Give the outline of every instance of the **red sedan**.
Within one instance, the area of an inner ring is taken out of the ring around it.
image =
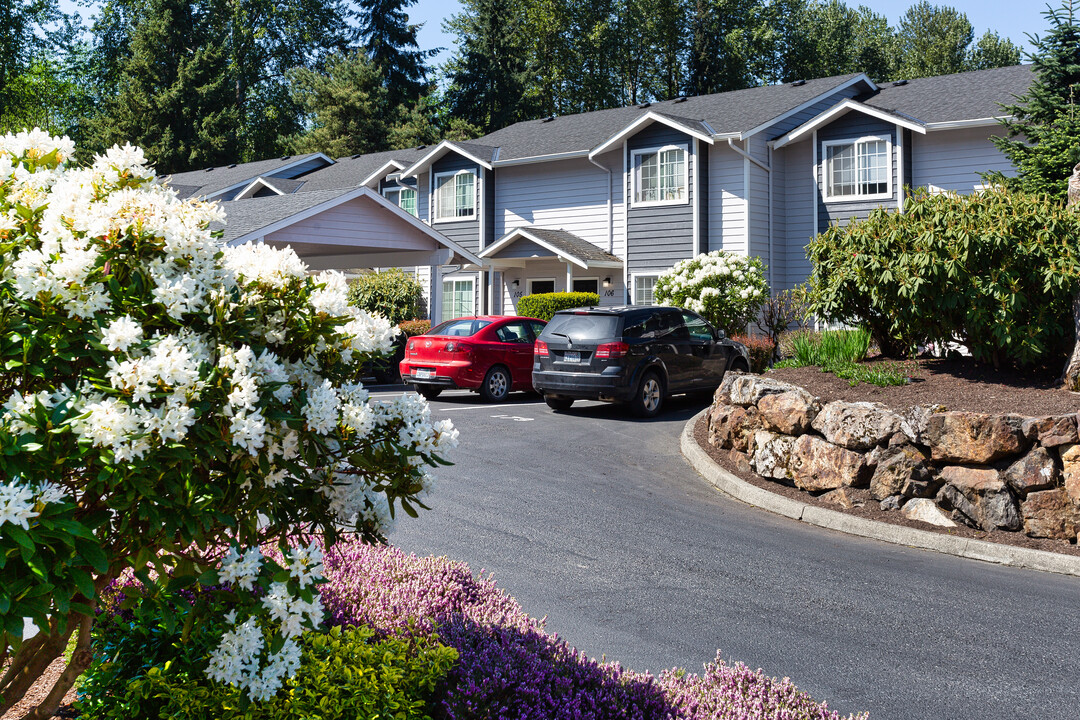
[[[436,398],[445,388],[461,388],[479,391],[485,401],[502,402],[512,390],[532,390],[533,345],[546,323],[537,319],[513,316],[482,316],[457,318],[438,325],[426,334],[408,339],[400,369],[402,380],[413,384],[417,391],[429,399]]]

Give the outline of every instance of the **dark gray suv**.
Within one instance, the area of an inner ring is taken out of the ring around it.
[[[658,413],[666,396],[679,393],[714,390],[728,369],[749,371],[749,356],[744,346],[727,338],[697,314],[680,308],[627,306],[581,308],[557,312],[535,342],[532,380],[534,389],[542,394],[550,407],[558,411],[566,410],[578,399],[626,402],[638,416],[651,417]]]

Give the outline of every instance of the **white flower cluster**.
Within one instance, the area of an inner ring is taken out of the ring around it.
[[[31,486],[14,480],[6,484],[0,484],[0,526],[9,523],[16,525],[25,530],[29,529],[29,521],[41,514],[36,508],[36,504],[58,504],[67,501],[68,497],[67,491],[54,483],[46,482],[35,490]]]
[[[285,679],[292,676],[300,667],[300,647],[297,639],[306,626],[315,628],[322,623],[324,612],[318,596],[309,602],[290,593],[288,583],[274,582],[260,603],[284,640],[283,649],[263,659],[266,631],[254,615],[238,625],[235,610],[226,615],[226,621],[234,627],[225,633],[218,647],[212,652],[207,674],[210,678],[245,689],[253,700],[267,700],[274,696],[282,686]],[[252,590],[263,568],[263,557],[259,548],[251,548],[242,555],[232,548],[222,562],[220,573],[221,580],[245,590]],[[307,547],[294,547],[285,560],[285,567],[302,588],[323,578],[322,551],[313,543]]]

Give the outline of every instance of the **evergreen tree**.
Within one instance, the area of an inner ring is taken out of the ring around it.
[[[897,49],[900,61],[896,79],[909,79],[961,72],[967,69],[968,49],[974,38],[973,28],[965,14],[947,6],[933,6],[926,0],[921,0],[907,10],[901,20],[897,34]]]
[[[327,58],[324,73],[305,68],[297,68],[290,74],[292,98],[310,120],[310,128],[305,132],[291,137],[285,142],[291,153],[322,152],[331,157],[373,152],[386,149],[387,120],[386,93],[380,72],[361,49]]]
[[[463,12],[453,16],[447,23],[447,29],[457,35],[458,52],[448,63],[449,88],[446,95],[453,114],[487,133],[528,117],[525,95],[526,81],[526,68],[517,15],[513,12],[514,0],[465,0]]]
[[[436,89],[411,106],[401,109],[393,125],[389,128],[386,143],[389,148],[401,148],[435,144],[442,140],[466,141],[484,134],[480,128],[451,113],[445,97]]]
[[[756,42],[755,26],[761,21],[762,5],[756,0],[693,0],[690,9],[689,27],[690,43],[687,60],[687,78],[685,90],[688,95],[702,95],[752,87],[756,82],[753,72],[753,57],[761,49]]]
[[[426,61],[436,54],[438,50],[421,50],[416,39],[421,25],[410,24],[406,9],[414,4],[416,0],[356,0],[361,11],[358,35],[368,56],[380,72],[387,92],[387,100],[392,108],[404,103],[415,103],[423,93],[427,84],[428,69]]]

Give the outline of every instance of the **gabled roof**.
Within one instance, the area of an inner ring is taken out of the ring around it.
[[[198,189],[188,193],[185,197],[196,196],[210,199],[233,190],[238,190],[248,185],[256,178],[263,176],[288,177],[305,172],[301,167],[309,164],[320,165],[332,165],[334,161],[321,153],[310,153],[302,155],[282,157],[174,174],[163,178],[173,188],[183,187],[187,190],[194,187]]]
[[[305,192],[357,187],[361,185],[370,184],[382,176],[375,177],[381,171],[394,172],[387,167],[401,168],[426,154],[427,148],[406,148],[406,149],[342,157],[333,165],[316,170],[303,176],[306,185],[299,191]]]
[[[452,152],[459,154],[475,162],[482,167],[491,170],[492,162],[496,159],[499,148],[495,146],[473,142],[463,142],[443,140],[418,160],[402,170],[402,177],[409,177],[415,176],[429,169],[433,164],[446,155]]]
[[[619,258],[598,248],[580,237],[561,229],[553,229],[525,226],[511,231],[480,253],[481,258],[495,259],[502,250],[523,239],[530,241],[549,251],[563,261],[572,263],[584,269],[595,267],[622,267],[623,263]]]
[[[773,146],[778,149],[790,143],[798,141],[815,130],[852,111],[859,112],[905,128],[921,134],[926,134],[926,124],[894,112],[884,110],[867,105],[851,99],[846,99],[775,140]]]
[[[589,157],[595,157],[614,148],[624,140],[632,136],[648,125],[658,123],[668,126],[713,145],[714,130],[705,122],[700,120],[694,120],[662,112],[649,111],[632,122],[614,135],[590,150]]]
[[[299,180],[284,178],[275,178],[259,177],[254,180],[246,187],[237,194],[233,199],[244,199],[254,197],[256,193],[265,188],[270,190],[278,195],[289,194],[295,192],[305,184],[303,180]]]

